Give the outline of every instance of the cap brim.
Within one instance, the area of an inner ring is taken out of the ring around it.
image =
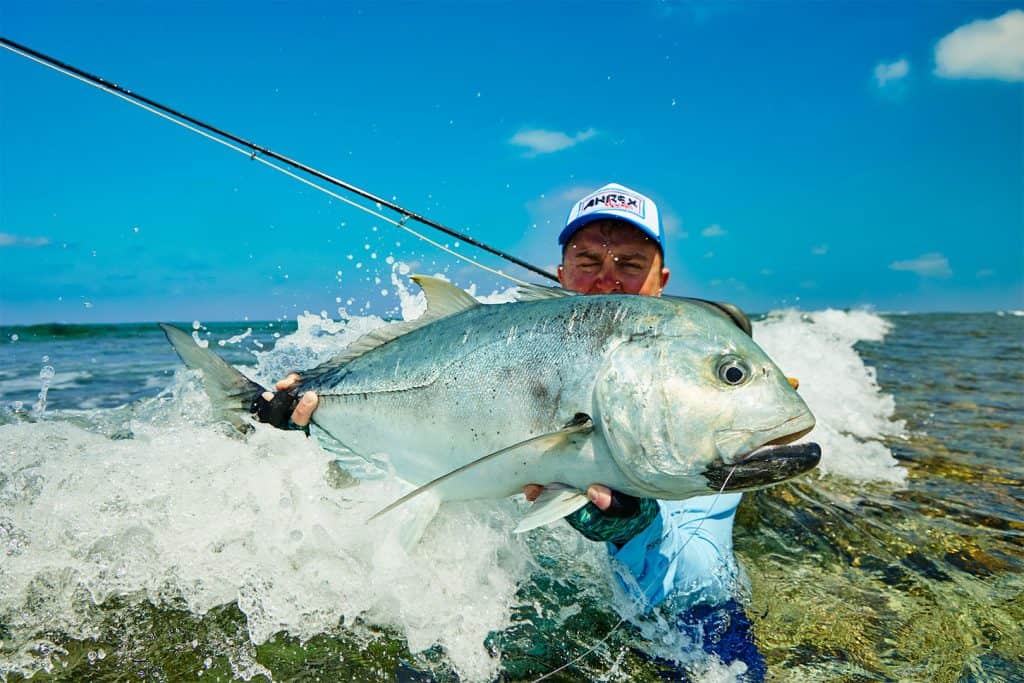
[[[563,247],[575,233],[590,223],[599,220],[616,220],[630,224],[652,239],[661,250],[662,245],[660,237],[651,231],[649,227],[628,213],[611,210],[605,211],[594,211],[579,217],[568,224],[559,235],[558,242]]]

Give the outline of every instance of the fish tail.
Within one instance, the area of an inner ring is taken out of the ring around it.
[[[188,368],[200,370],[204,381],[204,387],[219,418],[228,420],[238,431],[247,432],[252,426],[242,417],[249,413],[256,398],[266,390],[260,385],[250,380],[214,352],[197,344],[191,335],[171,325],[160,323],[161,327],[175,351]]]

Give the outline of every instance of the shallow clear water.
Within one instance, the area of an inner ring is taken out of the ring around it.
[[[0,329],[0,674],[11,681],[35,673],[61,680],[237,679],[326,680],[533,679],[596,647],[595,652],[556,676],[556,680],[645,680],[659,676],[648,654],[672,654],[699,681],[734,680],[736,674],[678,640],[663,642],[656,617],[621,627],[603,553],[563,525],[517,537],[510,533],[525,505],[520,501],[447,505],[410,558],[377,537],[361,521],[395,494],[385,479],[355,486],[327,452],[295,433],[259,430],[243,442],[210,421],[208,404],[195,378],[184,372],[155,325]],[[879,315],[861,311],[785,312],[757,321],[754,336],[789,374],[800,377],[802,393],[820,421],[812,437],[825,449],[820,472],[794,483],[746,495],[737,521],[736,550],[750,583],[747,608],[774,681],[1008,681],[1024,679],[1024,424],[1024,318],[1011,315]],[[354,317],[341,323],[307,316],[293,326],[245,323],[200,326],[197,335],[264,383],[329,357],[380,320]]]

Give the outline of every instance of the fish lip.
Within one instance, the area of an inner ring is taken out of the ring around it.
[[[709,489],[716,491],[742,491],[765,487],[782,482],[805,473],[818,465],[821,457],[821,446],[815,442],[788,443],[806,433],[809,429],[800,434],[783,437],[775,441],[787,440],[782,444],[769,444],[761,447],[748,454],[741,460],[731,465],[720,461],[708,466],[703,473]]]
[[[743,463],[755,458],[768,448],[776,446],[783,446],[789,444],[798,440],[812,431],[815,425],[812,425],[799,431],[783,435],[767,442],[756,448],[738,459],[736,463]],[[792,418],[778,426],[781,427],[787,423],[800,418]]]
[[[761,428],[719,430],[715,432],[715,443],[722,463],[729,465],[742,462],[763,447],[771,445],[783,445],[799,439],[809,433],[817,425],[813,415],[808,412],[793,416],[777,424]],[[746,440],[753,435],[762,435],[763,439],[747,444],[745,451],[729,454],[725,452],[729,441],[738,438],[741,442]],[[790,429],[793,423],[797,423],[795,431]]]

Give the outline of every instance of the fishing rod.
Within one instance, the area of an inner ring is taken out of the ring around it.
[[[454,256],[487,271],[522,284],[526,283],[503,272],[489,268],[409,228],[405,223],[411,220],[477,247],[534,273],[557,282],[557,277],[545,270],[444,225],[324,172],[157,102],[147,97],[16,42],[0,36],[0,47],[96,87],[201,135],[226,146],[329,195],[392,224]],[[358,196],[392,210],[402,216],[398,221],[393,220],[270,162],[261,157],[268,158]]]

